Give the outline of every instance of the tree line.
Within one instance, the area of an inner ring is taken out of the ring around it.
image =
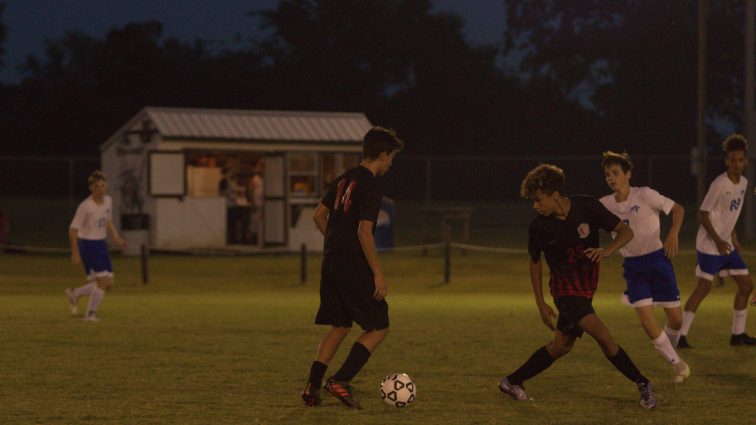
[[[96,155],[100,144],[144,106],[335,111],[363,111],[374,124],[394,127],[407,142],[407,152],[416,154],[531,155],[550,153],[594,154],[609,148],[638,154],[687,152],[695,143],[696,107],[697,5],[689,0],[564,1],[556,0],[505,0],[500,11],[507,16],[500,43],[493,45],[473,45],[464,38],[462,18],[451,13],[434,11],[432,0],[282,0],[274,8],[250,12],[258,17],[267,34],[218,49],[206,41],[184,41],[164,36],[160,21],[136,22],[113,28],[99,38],[72,29],[58,39],[49,40],[43,57],[30,56],[23,65],[21,82],[0,85],[0,155]],[[709,19],[707,105],[710,147],[715,148],[720,137],[713,124],[722,123],[741,128],[744,8],[742,2],[711,0]],[[0,2],[0,66],[11,66],[3,61],[6,30]]]

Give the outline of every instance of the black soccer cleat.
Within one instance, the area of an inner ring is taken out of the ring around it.
[[[657,404],[652,385],[650,382],[640,382],[637,384],[640,395],[640,406],[646,409],[653,409]]]
[[[321,405],[321,400],[319,392],[319,389],[313,388],[312,384],[308,383],[302,392],[301,396],[306,406],[312,407]]]
[[[337,381],[332,377],[327,380],[324,388],[332,395],[348,407],[352,409],[362,409],[361,403],[352,397],[352,388],[347,382],[341,381]]]
[[[676,348],[681,349],[689,349],[693,347],[688,343],[685,335],[681,335],[680,337]]]
[[[741,346],[756,345],[756,338],[750,336],[746,333],[741,333],[743,334],[734,335],[734,333],[731,337],[730,344],[733,346]]]

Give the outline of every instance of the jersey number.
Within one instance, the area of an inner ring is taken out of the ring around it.
[[[98,228],[102,228],[105,227],[106,223],[106,218],[103,217],[98,220],[97,225]]]
[[[337,211],[339,207],[343,206],[343,212],[348,214],[351,204],[351,196],[355,188],[356,188],[357,182],[353,181],[349,183],[345,191],[346,181],[341,179],[337,187],[337,193],[336,198],[334,202],[334,210]]]
[[[731,203],[730,207],[730,211],[736,210],[739,208],[741,201],[741,200],[739,197],[738,199],[732,200]]]

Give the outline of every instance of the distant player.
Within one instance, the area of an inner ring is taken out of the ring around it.
[[[69,236],[72,254],[71,259],[74,264],[83,264],[84,270],[88,283],[75,289],[69,288],[65,291],[68,297],[70,310],[73,315],[77,315],[77,301],[82,296],[90,296],[89,303],[83,320],[94,322],[99,321],[97,310],[106,292],[113,284],[113,270],[106,243],[108,230],[115,241],[122,249],[126,244],[112,223],[112,200],[110,196],[106,195],[107,183],[105,176],[101,171],[95,171],[88,177],[88,183],[91,194],[78,207],[69,229]]]
[[[753,289],[753,284],[746,265],[740,254],[741,248],[736,235],[735,226],[741,212],[745,197],[748,183],[743,174],[747,165],[748,144],[745,138],[737,133],[726,138],[723,145],[727,170],[713,181],[700,207],[698,214],[700,225],[696,238],[697,261],[696,273],[697,285],[685,304],[679,348],[691,348],[686,337],[692,324],[698,307],[711,289],[713,277],[721,271],[732,277],[738,286],[733,303],[733,315],[730,344],[735,346],[756,345],[756,338],[750,337],[745,331],[749,298]]]
[[[625,245],[633,238],[633,231],[594,198],[580,195],[567,197],[563,195],[564,173],[560,168],[549,164],[542,164],[530,171],[522,182],[520,193],[523,198],[530,199],[539,216],[532,221],[529,230],[530,277],[538,308],[544,325],[555,331],[553,341],[537,350],[520,368],[499,381],[499,390],[517,400],[529,400],[522,384],[528,379],[547,369],[554,361],[570,352],[577,338],[586,332],[594,338],[608,359],[620,372],[637,385],[640,395],[640,405],[648,410],[656,406],[656,402],[651,383],[638,369],[623,349],[615,343],[609,331],[596,314],[592,306],[592,299],[598,283],[599,261]],[[553,322],[554,310],[543,300],[541,252],[543,252],[550,269],[549,287],[559,314],[555,327]],[[599,248],[599,229],[616,232],[617,236],[605,249]]]
[[[682,316],[679,290],[670,259],[678,252],[678,237],[684,216],[684,210],[681,205],[648,187],[630,187],[633,165],[627,153],[604,152],[602,165],[606,181],[614,193],[601,198],[600,202],[633,230],[634,238],[619,251],[625,259],[623,265],[627,287],[622,302],[634,308],[641,324],[657,350],[665,360],[673,365],[675,372],[673,382],[682,383],[690,374],[690,367],[676,354],[675,347],[679,339]],[[660,238],[660,211],[667,215],[672,214],[672,224],[664,244]],[[664,307],[667,323],[663,331],[657,326],[653,309],[654,305]]]
[[[388,290],[375,245],[374,232],[383,194],[377,178],[387,172],[395,155],[403,148],[403,144],[392,130],[374,127],[365,134],[363,141],[363,159],[360,164],[334,180],[328,192],[316,208],[313,217],[318,228],[325,237],[320,287],[320,306],[314,323],[332,326],[319,344],[316,359],[312,364],[308,381],[301,395],[306,405],[315,406],[320,404],[319,390],[327,368],[340,345],[351,329],[353,322],[357,322],[364,331],[358,338],[341,368],[325,382],[325,389],[350,408],[361,409],[360,403],[354,399],[350,382],[367,362],[370,356],[387,335],[389,327],[388,306],[384,298]]]

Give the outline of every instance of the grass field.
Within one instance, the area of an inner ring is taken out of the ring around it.
[[[155,256],[150,259],[150,284],[141,286],[138,259],[115,257],[116,287],[104,298],[100,323],[85,323],[69,316],[63,289],[82,282],[81,271],[62,256],[0,255],[0,366],[0,424],[290,424],[309,423],[348,424],[483,424],[506,423],[563,424],[650,423],[667,424],[754,423],[756,419],[756,349],[729,346],[733,282],[714,289],[699,311],[689,339],[695,348],[681,353],[694,372],[686,384],[671,384],[671,368],[661,359],[641,329],[633,312],[618,303],[623,285],[618,257],[602,264],[602,278],[594,306],[616,338],[655,385],[659,406],[651,412],[639,407],[637,389],[612,367],[589,336],[578,342],[572,353],[526,384],[535,401],[516,403],[496,390],[497,379],[520,365],[531,353],[550,338],[548,329],[541,324],[531,296],[524,256],[455,252],[451,284],[441,285],[443,263],[438,254],[382,254],[390,289],[392,332],[353,383],[365,410],[349,411],[327,394],[320,408],[304,408],[299,398],[318,341],[325,329],[311,325],[318,305],[318,256],[309,256],[309,283],[300,286],[297,256],[223,257]],[[404,410],[382,404],[378,389],[383,375],[396,371],[409,372],[418,386],[417,402]],[[693,256],[681,256],[675,259],[684,298],[692,289]],[[356,329],[335,359],[331,373],[341,362],[357,333]],[[756,332],[756,309],[750,309],[749,331]]]

